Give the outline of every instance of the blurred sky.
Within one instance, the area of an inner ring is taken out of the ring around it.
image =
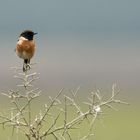
[[[140,76],[140,34],[140,1],[136,0],[68,0],[41,0],[37,1],[33,0],[26,0],[22,1],[18,0],[0,0],[0,59],[1,67],[0,80],[1,78],[0,87],[2,89],[8,89],[14,87],[14,79],[12,78],[13,74],[10,69],[11,66],[20,65],[22,66],[22,60],[16,56],[14,50],[17,39],[20,33],[25,29],[31,29],[39,34],[35,38],[37,46],[37,51],[35,57],[31,60],[34,62],[39,62],[36,69],[41,73],[40,78],[40,87],[46,89],[67,87],[70,88],[76,87],[80,85],[84,86],[90,89],[95,88],[109,87],[115,82],[123,89],[139,90]]]

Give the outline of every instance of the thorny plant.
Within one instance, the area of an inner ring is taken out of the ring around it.
[[[22,83],[18,86],[17,91],[11,90],[8,93],[4,92],[0,93],[7,97],[10,101],[12,105],[11,110],[11,115],[3,115],[2,112],[0,116],[1,120],[1,124],[5,127],[7,126],[12,128],[15,134],[15,130],[23,134],[29,140],[46,140],[50,139],[59,140],[72,140],[73,138],[72,131],[75,131],[75,133],[80,129],[80,125],[82,125],[87,119],[89,127],[86,135],[82,136],[82,134],[77,136],[76,140],[87,140],[93,137],[93,127],[98,116],[103,114],[103,106],[110,107],[108,108],[115,109],[112,105],[117,103],[122,104],[128,104],[120,100],[116,99],[116,97],[120,91],[117,89],[116,84],[113,84],[112,89],[111,97],[104,101],[101,97],[99,90],[95,92],[91,92],[89,98],[88,96],[87,101],[83,102],[86,107],[87,105],[87,111],[82,111],[84,110],[81,106],[82,103],[77,103],[77,94],[80,88],[79,86],[75,91],[71,90],[71,94],[70,96],[62,94],[63,93],[63,89],[60,90],[58,94],[54,97],[49,97],[50,102],[44,105],[44,110],[37,115],[33,116],[33,107],[31,107],[33,101],[41,95],[41,90],[37,88],[32,85],[34,81],[38,79],[38,73],[34,72],[32,74],[29,70],[25,72],[19,72],[17,68],[15,68],[17,72],[15,78],[20,79]],[[70,112],[72,107],[75,113],[71,114],[74,116],[69,117]],[[23,87],[23,91],[19,90],[19,87]],[[59,96],[62,95],[62,98]]]

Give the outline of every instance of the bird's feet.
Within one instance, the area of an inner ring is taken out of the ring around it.
[[[31,65],[29,64],[24,63],[23,66],[23,72],[26,72],[31,69]]]

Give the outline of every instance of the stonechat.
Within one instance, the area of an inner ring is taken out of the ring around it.
[[[23,72],[27,71],[28,68],[30,68],[30,59],[34,56],[35,50],[35,43],[33,39],[34,35],[38,34],[33,32],[34,31],[28,30],[24,30],[26,31],[23,31],[20,35],[16,45],[16,54],[21,58],[24,60],[23,67]]]

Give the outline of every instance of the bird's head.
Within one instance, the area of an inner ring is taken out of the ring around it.
[[[26,30],[24,31],[20,34],[20,37],[23,37],[29,40],[33,40],[34,35],[38,34],[33,32],[34,31],[28,30]]]

